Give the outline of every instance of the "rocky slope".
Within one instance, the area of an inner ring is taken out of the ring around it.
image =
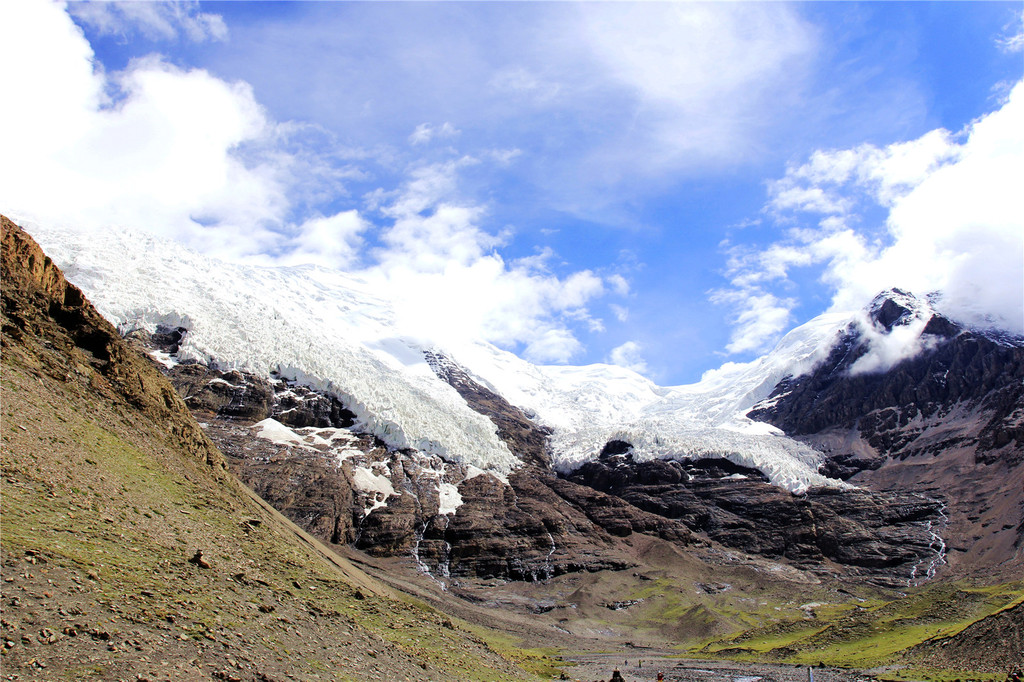
[[[636,532],[651,533],[687,545],[692,536],[683,524],[644,512],[615,497],[556,477],[548,468],[546,433],[505,401],[471,380],[450,362],[436,356],[430,361],[471,397],[472,404],[494,419],[510,448],[525,464],[505,479],[410,449],[393,450],[371,435],[355,431],[344,407],[335,399],[281,378],[268,382],[248,373],[219,371],[197,364],[171,364],[167,375],[228,458],[233,471],[255,491],[325,543],[354,546],[377,556],[410,556],[418,568],[441,580],[460,577],[542,580],[567,572],[625,568],[628,564],[613,540]],[[157,357],[174,351],[167,341],[177,332],[162,331],[152,335],[136,331],[129,337]]]
[[[269,380],[250,373],[175,362],[186,329],[133,330],[128,336],[165,365],[174,385],[230,460],[232,469],[257,492],[325,543],[354,546],[377,556],[407,556],[418,569],[445,583],[462,578],[541,581],[566,572],[625,568],[634,564],[617,541],[638,532],[685,545],[708,542],[771,559],[787,560],[805,569],[903,587],[932,579],[950,564],[1012,568],[1020,546],[1020,492],[1011,488],[1022,474],[1019,434],[1022,412],[1020,344],[967,331],[899,291],[879,298],[869,311],[870,334],[853,324],[823,361],[799,378],[787,377],[749,415],[772,424],[826,452],[825,474],[854,480],[862,489],[813,488],[796,496],[770,485],[762,472],[718,458],[691,461],[681,452],[669,460],[633,461],[631,442],[611,441],[600,458],[563,475],[553,474],[550,432],[440,352],[426,351],[426,362],[475,412],[488,418],[520,466],[504,478],[409,448],[397,449],[360,430],[355,414],[336,396],[301,385],[299,377],[271,376]],[[876,346],[913,327],[919,333],[923,352],[884,371],[860,371]],[[962,477],[964,452],[974,457],[972,477]],[[885,461],[907,463],[907,467],[882,466]]]
[[[684,547],[710,541],[755,555],[792,562],[806,570],[843,575],[901,587],[931,577],[942,556],[933,529],[941,525],[943,504],[931,497],[816,488],[797,497],[768,484],[761,473],[723,460],[633,462],[629,455],[615,454],[616,442],[607,447],[605,456],[567,476],[551,472],[547,432],[448,358],[431,352],[426,360],[438,375],[454,387],[471,408],[490,418],[521,466],[504,480],[412,450],[391,450],[376,438],[356,431],[339,401],[279,377],[268,382],[250,374],[172,362],[176,330],[132,333],[134,341],[171,366],[167,371],[178,390],[228,458],[233,471],[263,497],[325,543],[353,546],[376,556],[408,556],[418,569],[445,583],[462,579],[546,580],[564,573],[626,568],[635,565],[619,541],[639,532]],[[457,507],[441,501],[445,493],[458,501]]]
[[[990,670],[1002,672],[1015,670],[1019,673],[1024,672],[1024,601],[1018,601],[965,627],[954,634],[934,637],[916,646],[907,653],[909,657],[919,663],[925,662],[937,668],[956,670],[971,665],[981,657],[985,660]]]
[[[1020,565],[1024,533],[1024,339],[963,328],[907,293],[894,290],[875,298],[864,325],[850,327],[825,361],[808,374],[783,380],[770,397],[750,411],[749,416],[772,424],[826,452],[826,472],[871,490],[917,490],[946,501],[944,537],[950,548],[949,561],[963,572],[979,569],[1009,571]],[[855,371],[871,350],[870,339],[902,333],[917,325],[922,351],[884,371]]]
[[[943,502],[924,496],[812,487],[804,496],[793,496],[766,483],[757,471],[743,470],[727,460],[633,462],[628,454],[607,456],[581,467],[570,479],[616,496],[641,509],[668,518],[681,520],[689,527],[723,545],[768,558],[783,558],[811,570],[821,570],[827,563],[835,563],[844,576],[865,576],[892,586],[908,585],[931,577],[942,556],[936,550],[936,537],[921,529],[940,524]]]
[[[225,469],[225,460],[151,361],[133,351],[30,239],[6,218],[2,218],[2,465],[4,504],[2,522],[2,666],[9,679],[204,679],[260,681],[291,679],[534,679],[446,616],[397,596],[297,528],[237,482]]]

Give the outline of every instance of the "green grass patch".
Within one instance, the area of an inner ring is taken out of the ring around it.
[[[831,604],[814,607],[815,619],[783,620],[729,636],[712,638],[689,650],[689,654],[746,661],[770,660],[801,665],[828,665],[867,668],[887,665],[899,660],[903,652],[929,639],[954,635],[978,620],[1021,603],[1024,599],[1024,584],[1016,582],[1000,585],[980,586],[963,583],[951,583],[928,586],[896,599],[867,601],[856,604]],[[938,671],[926,676],[923,669],[912,673],[916,678],[942,680],[990,679],[990,675],[966,671]]]

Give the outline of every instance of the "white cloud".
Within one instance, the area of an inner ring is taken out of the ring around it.
[[[428,123],[420,123],[409,137],[409,143],[413,145],[420,145],[425,144],[436,138],[445,139],[456,137],[460,132],[451,123],[445,122],[441,126],[436,127]]]
[[[885,333],[878,329],[867,316],[862,314],[856,320],[863,338],[868,342],[868,351],[854,362],[850,369],[850,374],[855,375],[884,371],[901,361],[913,357],[923,350],[935,344],[935,338],[922,337],[922,332],[930,318],[926,316],[913,319],[909,324],[895,325],[889,332]]]
[[[573,329],[602,330],[602,322],[592,317],[587,306],[610,288],[623,289],[623,280],[603,278],[589,269],[555,275],[547,268],[553,252],[507,262],[498,252],[512,234],[485,230],[486,207],[460,197],[460,173],[484,162],[466,155],[443,163],[413,165],[397,189],[380,188],[365,198],[380,225],[351,207],[323,215],[304,203],[328,190],[338,196],[338,181],[363,173],[353,164],[323,168],[324,159],[301,157],[288,145],[311,132],[296,124],[279,124],[271,120],[246,82],[229,83],[203,70],[182,70],[156,55],[134,61],[122,72],[108,75],[94,68],[92,49],[61,5],[49,3],[4,4],[0,21],[0,59],[26,67],[2,70],[0,86],[13,104],[0,110],[0,146],[5,162],[0,168],[0,207],[6,213],[40,222],[58,222],[98,231],[127,226],[169,237],[214,256],[273,264],[311,264],[352,269],[384,289],[397,303],[400,327],[433,343],[456,343],[484,339],[519,350],[535,361],[566,362],[583,349]],[[134,19],[158,31],[156,18],[195,16],[194,8],[157,7],[90,14],[94,22]],[[454,137],[460,131],[447,123],[419,126],[411,142]],[[516,150],[487,159],[508,163]]]
[[[536,363],[567,363],[582,350],[582,346],[569,330],[562,328],[548,329],[530,339],[526,346],[523,354],[526,359]]]
[[[642,355],[642,349],[640,345],[633,341],[628,341],[613,349],[609,356],[609,363],[630,369],[641,374],[646,374],[648,370],[648,366]]]
[[[1024,195],[1019,188],[1024,166],[1024,84],[1016,84],[999,109],[976,120],[960,136],[936,129],[917,139],[880,148],[866,145],[854,149],[815,152],[805,164],[790,168],[784,178],[770,186],[771,195],[767,209],[781,220],[800,220],[805,213],[820,217],[816,227],[791,229],[784,240],[758,250],[733,247],[727,272],[732,287],[713,293],[712,300],[738,306],[730,352],[753,350],[773,341],[782,330],[780,323],[796,305],[796,298],[779,299],[771,289],[779,286],[792,293],[791,269],[813,265],[821,268],[820,280],[830,288],[834,310],[857,310],[881,290],[896,287],[922,295],[941,292],[937,307],[944,313],[967,324],[1024,333]],[[800,193],[828,198],[819,203],[789,200]],[[895,348],[879,350],[880,363],[894,358]],[[881,210],[884,219],[871,220]],[[905,339],[895,337],[892,343],[898,345]]]
[[[226,40],[228,36],[227,26],[220,15],[202,12],[197,1],[147,2],[135,1],[121,2],[95,1],[91,2],[73,2],[68,5],[68,11],[80,22],[87,25],[101,35],[112,35],[127,36],[137,31],[150,40],[174,40],[182,35],[191,41]]]
[[[781,5],[673,3],[630,4],[600,3],[580,6],[584,35],[594,61],[629,94],[633,111],[632,133],[626,141],[628,145],[643,144],[643,161],[649,173],[667,165],[675,166],[712,161],[734,161],[751,150],[764,126],[770,124],[778,103],[793,95],[808,57],[817,49],[815,33],[792,8]]]
[[[629,310],[627,307],[615,304],[610,304],[609,307],[619,322],[624,323],[628,321],[629,317]]]
[[[630,291],[630,285],[628,280],[620,274],[613,274],[606,278],[608,283],[618,296],[627,296]]]
[[[1004,35],[997,39],[997,44],[1004,52],[1011,53],[1015,53],[1024,51],[1024,12],[1020,12],[1017,16],[1014,22],[1007,26],[1005,30]]]
[[[307,220],[299,227],[298,233],[292,240],[294,247],[292,251],[276,259],[280,265],[295,265],[309,263],[337,269],[345,269],[354,265],[358,255],[358,250],[362,242],[360,234],[369,228],[369,224],[354,209],[325,217],[318,217]]]
[[[507,166],[522,155],[522,150],[517,148],[511,149],[494,149],[489,151],[488,154],[499,166]]]
[[[47,3],[12,3],[0,23],[0,62],[23,64],[23,68],[0,71],[0,87],[15,104],[0,111],[0,147],[6,162],[0,170],[0,203],[7,212],[97,229],[126,224],[180,239],[218,254],[245,254],[267,249],[278,240],[265,226],[282,219],[287,206],[281,178],[269,163],[243,162],[235,150],[271,136],[272,126],[247,84],[225,82],[201,70],[183,71],[154,56],[132,62],[125,71],[109,76],[93,69],[91,48],[59,4]],[[110,90],[116,93],[113,102],[103,94]],[[217,231],[203,226],[218,223]]]
[[[789,326],[791,319],[791,312],[797,301],[791,298],[781,299],[774,295],[754,288],[713,291],[710,298],[713,303],[730,307],[727,316],[734,328],[726,348],[727,352],[733,354],[766,351]]]
[[[458,200],[458,172],[477,163],[467,158],[413,169],[408,180],[379,210],[393,222],[379,235],[382,246],[372,252],[376,263],[360,273],[392,294],[401,329],[427,343],[450,346],[481,339],[510,348],[521,348],[528,359],[541,362],[566,362],[583,349],[571,328],[580,323],[593,329],[596,323],[586,310],[589,303],[606,292],[603,279],[587,269],[560,278],[548,272],[547,261],[554,256],[550,249],[533,256],[507,262],[497,251],[508,235],[490,233],[480,226],[487,214],[485,208]]]
[[[859,190],[883,206],[890,206],[920,184],[943,165],[956,161],[961,149],[947,130],[939,129],[929,132],[918,139],[881,148],[867,143],[854,149],[817,151],[802,165],[788,168],[785,177],[769,184],[771,199],[769,207],[776,212],[797,211],[837,215],[845,215],[857,210],[859,197],[850,193],[851,189]]]

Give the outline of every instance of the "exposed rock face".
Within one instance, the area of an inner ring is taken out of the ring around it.
[[[891,585],[903,585],[925,576],[933,560],[939,561],[939,547],[931,530],[941,525],[943,502],[921,496],[874,493],[862,490],[812,489],[799,497],[770,485],[758,471],[745,469],[726,460],[634,462],[630,454],[604,455],[600,460],[582,465],[568,479],[611,494],[638,508],[663,517],[682,521],[687,527],[729,547],[771,558],[784,558],[809,568],[823,565],[826,559],[843,566],[843,572]]]
[[[442,354],[426,353],[427,363],[477,411],[489,417],[512,452],[524,463],[504,481],[413,450],[393,450],[359,431],[353,415],[338,400],[276,376],[268,380],[244,373],[176,362],[174,356],[187,329],[158,329],[155,334],[132,332],[133,338],[156,355],[190,408],[207,423],[207,431],[228,457],[231,467],[251,488],[324,542],[352,545],[377,556],[410,556],[421,570],[443,580],[463,577],[541,580],[567,572],[626,568],[630,562],[615,550],[617,540],[639,532],[685,546],[707,538],[735,550],[891,585],[907,585],[930,577],[945,561],[947,505],[934,484],[929,494],[815,489],[799,497],[769,485],[761,472],[718,459],[634,462],[628,442],[610,441],[599,459],[562,478],[551,471],[547,431]],[[1005,443],[986,452],[1011,462],[1018,437],[1020,383],[997,382],[1002,371],[1020,372],[1019,348],[965,332],[937,315],[923,325],[932,352],[884,375],[851,375],[849,369],[868,351],[856,331],[850,331],[821,367],[807,376],[785,381],[752,415],[806,438],[830,454],[827,472],[844,478],[882,467],[887,458],[940,451],[968,437],[945,429],[939,437],[929,424],[948,424],[950,413],[967,405],[991,405],[990,418],[971,435],[974,443]],[[915,312],[902,295],[878,300],[871,313],[879,334],[915,321]],[[814,440],[821,431],[857,431],[856,447],[839,448],[827,439]],[[993,385],[984,390],[962,374]],[[957,395],[954,408],[942,401]]]
[[[549,430],[536,424],[518,408],[514,407],[499,395],[489,390],[470,377],[466,371],[443,355],[435,352],[426,352],[426,360],[438,377],[456,389],[472,408],[491,419],[497,427],[499,436],[522,461],[546,468],[550,466],[548,443]]]
[[[148,417],[165,425],[176,447],[205,462],[221,475],[225,468],[224,459],[191,418],[181,400],[164,378],[126,344],[113,326],[101,316],[78,288],[66,281],[63,274],[24,231],[4,216],[0,216],[2,230],[4,334],[17,341],[27,337],[43,338],[51,351],[42,356],[49,372],[61,375],[66,382],[86,381],[91,389],[103,395],[125,400]]]
[[[269,381],[237,371],[225,372],[195,364],[169,364],[168,373],[189,406],[207,425],[207,432],[227,456],[233,471],[260,495],[324,542],[352,545],[376,556],[411,556],[420,569],[442,580],[467,577],[539,581],[568,572],[626,568],[631,564],[616,551],[616,539],[644,533],[684,546],[703,542],[694,532],[742,552],[791,561],[813,570],[833,561],[848,575],[901,586],[924,574],[937,552],[930,528],[939,526],[941,503],[933,499],[852,492],[814,491],[800,498],[769,485],[762,473],[722,460],[632,462],[629,443],[609,442],[600,461],[587,464],[569,477],[558,477],[549,469],[548,432],[444,356],[432,353],[426,358],[437,374],[457,389],[470,406],[491,418],[512,452],[524,462],[505,482],[487,474],[473,476],[466,468],[411,450],[395,451],[356,430],[350,415],[337,400],[279,378]],[[183,330],[159,330],[149,340],[137,332],[135,340],[171,357]],[[291,428],[275,435],[263,434],[260,424],[269,417]],[[459,496],[457,506],[442,502],[442,494]]]
[[[355,423],[355,415],[344,407],[337,398],[317,392],[280,377],[274,377],[270,381],[252,374],[234,370],[223,371],[193,362],[179,363],[172,359],[187,332],[185,328],[158,327],[152,335],[144,330],[133,330],[125,336],[138,347],[155,355],[167,367],[167,374],[178,392],[192,411],[206,416],[253,421],[260,421],[269,417],[293,427],[348,428]]]
[[[195,365],[179,365],[169,370],[178,388],[206,422],[207,431],[227,456],[233,471],[255,491],[312,534],[329,543],[351,545],[377,556],[411,556],[421,570],[442,579],[466,577],[540,581],[567,572],[625,568],[630,564],[614,551],[614,540],[636,532],[652,534],[684,545],[694,540],[684,524],[642,510],[614,496],[557,477],[547,468],[546,433],[498,396],[479,385],[455,365],[436,355],[430,362],[457,380],[463,394],[496,422],[512,450],[526,462],[504,482],[488,474],[473,475],[465,468],[413,450],[390,450],[374,438],[353,431],[351,422],[327,420],[308,428],[296,423],[283,440],[259,436],[261,427],[252,420],[265,415],[264,405],[278,422],[288,417],[284,393],[301,394],[307,404],[327,405],[334,399],[289,384],[286,389],[241,373],[225,373]],[[442,495],[458,494],[457,510],[442,500]]]
[[[856,429],[875,456],[901,458],[922,454],[935,454],[958,444],[975,447],[979,463],[1003,459],[1014,465],[1024,460],[1024,340],[987,335],[963,328],[939,314],[931,314],[922,332],[924,351],[883,372],[851,373],[853,367],[870,349],[858,329],[849,329],[824,362],[809,374],[782,381],[768,399],[748,413],[749,418],[768,422],[795,436],[816,434],[829,429]],[[908,324],[914,313],[906,304],[907,294],[897,291],[879,297],[871,309],[871,320],[879,331],[890,332],[902,324]],[[861,468],[872,468],[881,465],[850,453],[837,453],[835,473],[848,477]],[[937,438],[933,428],[959,413],[977,415],[971,424],[945,431]]]
[[[879,296],[871,307],[869,319],[878,335],[927,318],[921,334],[921,352],[882,372],[853,372],[856,362],[870,351],[864,334],[856,327],[849,329],[824,362],[809,374],[781,381],[771,396],[748,413],[751,418],[768,422],[822,450],[828,456],[823,473],[874,489],[934,491],[949,502],[947,536],[953,564],[996,566],[1019,560],[1024,533],[1024,340],[1005,335],[972,331],[926,309],[909,294],[895,290]]]

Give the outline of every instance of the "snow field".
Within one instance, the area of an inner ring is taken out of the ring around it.
[[[425,349],[443,353],[465,368],[477,380],[551,429],[554,468],[564,472],[596,457],[611,438],[632,443],[636,459],[722,457],[763,471],[774,484],[798,492],[812,485],[843,485],[816,473],[821,455],[769,426],[742,416],[757,402],[766,398],[782,378],[809,370],[826,355],[839,331],[854,318],[848,314],[824,315],[789,333],[771,353],[749,364],[728,363],[688,386],[660,387],[635,372],[616,366],[536,366],[492,345],[474,340],[428,348],[419,341],[421,330],[398,329],[393,307],[358,277],[313,266],[278,268],[223,263],[189,251],[175,243],[122,231],[87,235],[30,225],[30,231],[73,283],[82,288],[97,308],[123,332],[162,325],[186,327],[177,360],[195,359],[221,369],[238,369],[269,377],[274,373],[337,397],[358,416],[355,429],[374,434],[394,449],[409,448],[505,478],[519,463],[487,418],[471,410],[455,390],[437,378],[424,359]],[[261,436],[297,446],[312,447],[303,437],[293,442],[280,424],[261,423]],[[457,489],[441,488],[442,508],[454,511],[459,501]],[[360,474],[362,484],[371,485],[370,474]]]

